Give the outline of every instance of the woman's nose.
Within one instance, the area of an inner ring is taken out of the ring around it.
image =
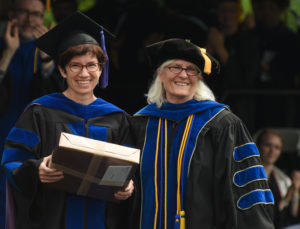
[[[187,78],[188,76],[187,71],[186,73],[186,69],[182,69],[182,70],[179,74],[179,76],[183,78]]]
[[[83,67],[80,73],[82,75],[89,75],[89,71],[87,70],[86,66],[83,66]]]

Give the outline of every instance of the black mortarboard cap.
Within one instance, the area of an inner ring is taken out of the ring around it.
[[[113,34],[107,30],[90,18],[81,12],[77,11],[70,16],[66,18],[60,23],[52,29],[39,38],[34,42],[38,48],[48,54],[52,59],[57,60],[60,54],[61,54],[69,48],[73,46],[84,44],[96,44],[100,46],[106,54],[107,63],[108,65],[108,57],[106,51],[104,33],[107,39],[112,39],[116,37]],[[103,75],[100,80],[107,80],[107,76],[108,66],[105,66],[103,70]],[[107,86],[102,84],[105,88]]]
[[[149,57],[150,65],[155,68],[159,67],[162,63],[168,60],[175,59],[180,59],[188,61],[198,66],[204,76],[207,75],[214,75],[218,74],[220,70],[220,66],[219,62],[206,52],[206,50],[194,44],[188,40],[177,38],[173,38],[167,40],[161,41],[150,45],[146,47],[148,56]]]
[[[46,53],[55,60],[57,60],[58,56],[63,52],[70,47],[77,45],[84,44],[97,44],[101,46],[101,33],[102,27],[105,34],[106,38],[114,38],[115,36],[107,30],[90,18],[81,12],[77,11],[70,16],[66,18],[60,23],[52,29],[36,40],[35,43],[38,48]]]

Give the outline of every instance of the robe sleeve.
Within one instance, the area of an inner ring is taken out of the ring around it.
[[[2,161],[1,163],[4,169],[5,174],[8,180],[13,187],[24,195],[33,196],[35,192],[36,188],[39,183],[38,169],[40,164],[42,160],[38,153],[40,148],[41,143],[41,139],[39,133],[38,122],[34,111],[33,106],[29,106],[20,117],[15,126],[11,130],[6,139],[4,153],[3,151]]]
[[[0,115],[5,114],[9,106],[9,103],[11,99],[11,89],[10,76],[9,72],[1,72],[2,75],[0,79]]]
[[[273,223],[272,214],[274,199],[271,191],[268,186],[267,177],[264,168],[261,163],[259,152],[248,131],[240,119],[230,112],[212,128],[212,140],[214,143],[215,163],[214,170],[215,178],[214,201],[216,212],[216,216],[217,228],[256,229],[269,229],[274,228]]]

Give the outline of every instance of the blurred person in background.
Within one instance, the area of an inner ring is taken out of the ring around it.
[[[276,161],[277,162],[282,152],[283,142],[282,138],[276,130],[267,128],[262,130],[257,137],[256,142],[261,155],[261,160],[267,174],[270,188],[274,196],[275,201],[274,212],[274,223],[276,229],[280,229],[286,226],[294,224],[300,222],[299,214],[300,186],[300,171],[294,170],[291,175],[291,178],[287,175],[279,168],[276,165]]]
[[[69,16],[77,10],[78,6],[77,1],[75,0],[56,0],[52,5],[52,11],[56,22],[59,23],[64,19]]]
[[[232,111],[238,115],[246,124],[250,132],[255,131],[255,120],[252,118],[255,117],[255,98],[241,94],[230,94],[231,92],[236,91],[250,90],[255,88],[255,83],[259,68],[259,52],[258,39],[252,31],[243,29],[239,21],[239,4],[238,0],[219,0],[216,9],[216,20],[215,25],[210,27],[208,31],[206,46],[208,52],[215,56],[220,61],[221,65],[220,74],[215,78],[208,79],[206,81],[216,94],[218,99],[227,103],[231,107]]]
[[[259,40],[259,70],[257,75],[255,84],[257,89],[261,89],[265,92],[275,90],[277,96],[272,97],[268,95],[262,96],[257,101],[257,111],[256,119],[257,129],[267,126],[296,126],[298,119],[296,113],[297,105],[297,101],[294,95],[289,95],[289,91],[294,90],[298,90],[300,86],[299,82],[300,76],[299,63],[299,58],[294,58],[299,55],[300,49],[300,37],[288,27],[284,17],[289,6],[289,0],[252,0],[255,2],[254,13],[256,21],[254,32],[257,36]],[[283,92],[283,96],[279,93]]]
[[[283,19],[283,15],[284,15],[289,6],[289,0],[263,0],[259,1],[255,0],[255,4],[254,11],[256,20],[256,24],[254,31],[259,38],[260,52],[260,73],[257,84],[260,88],[273,89],[295,89],[295,78],[299,70],[297,67],[298,60],[294,58],[299,52],[299,43],[300,45],[299,37],[291,30],[288,27]]]
[[[25,107],[31,99],[35,90],[33,86],[39,83],[34,83],[35,79],[39,81],[49,77],[53,71],[54,66],[52,60],[44,53],[37,50],[33,42],[37,38],[44,34],[48,29],[43,26],[45,5],[42,0],[14,0],[8,14],[9,21],[8,21],[3,35],[0,39],[0,127],[0,156],[2,156],[4,141],[8,133]],[[3,228],[4,215],[5,203],[5,185],[3,173],[0,171],[0,228]]]

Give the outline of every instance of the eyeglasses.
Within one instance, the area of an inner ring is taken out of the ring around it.
[[[43,17],[43,13],[36,11],[30,11],[26,9],[17,9],[16,11],[19,16],[21,17],[25,17],[29,16],[35,19],[42,19]]]
[[[101,64],[99,63],[88,63],[87,65],[83,65],[78,63],[70,63],[68,66],[71,71],[75,73],[78,73],[82,71],[84,67],[86,68],[88,72],[96,72],[101,66]]]
[[[184,69],[186,73],[189,76],[195,76],[200,74],[200,71],[198,69],[191,67],[184,68],[180,66],[167,66],[166,69],[167,67],[170,71],[171,72],[175,74],[180,74]]]

